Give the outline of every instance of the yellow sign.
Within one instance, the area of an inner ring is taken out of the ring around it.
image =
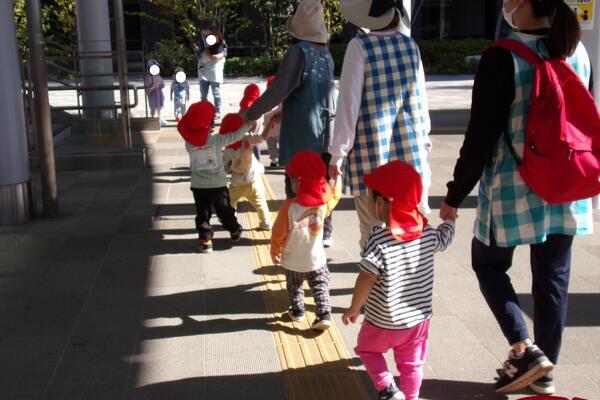
[[[572,8],[575,13],[580,24],[582,29],[588,30],[592,30],[594,26],[594,0],[567,0],[566,3]]]

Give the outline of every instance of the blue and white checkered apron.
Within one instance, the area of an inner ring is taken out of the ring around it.
[[[486,245],[490,245],[490,227],[499,247],[510,247],[522,244],[542,243],[546,240],[547,235],[554,234],[577,235],[589,234],[593,232],[593,222],[591,200],[585,200],[557,205],[550,205],[538,197],[525,183],[519,174],[517,164],[509,149],[505,139],[501,136],[495,147],[491,167],[486,167],[480,182],[477,213],[474,230],[475,237]],[[525,139],[525,132],[530,95],[534,74],[532,67],[525,60],[513,54],[515,69],[515,96],[507,129],[516,153],[522,157]],[[585,48],[580,43],[574,55],[566,60],[578,73],[585,84],[589,85],[590,73],[590,62]],[[548,53],[542,41],[538,41],[538,37],[524,34],[513,34],[511,38],[519,40],[543,55]]]
[[[430,184],[431,174],[425,140],[428,133],[429,115],[423,99],[427,94],[419,87],[418,74],[420,66],[420,54],[416,43],[410,38],[401,34],[383,37],[363,34],[358,37],[366,55],[364,89],[353,148],[348,157],[345,182],[354,196],[369,194],[363,179],[364,175],[370,173],[379,166],[394,160],[401,160],[412,165],[422,177],[426,185]]]

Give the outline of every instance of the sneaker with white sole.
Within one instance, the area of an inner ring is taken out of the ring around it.
[[[311,327],[312,329],[317,330],[324,331],[330,328],[332,324],[331,318],[331,314],[329,313],[325,313],[327,314],[317,315],[317,317]]]
[[[212,240],[200,240],[199,249],[201,253],[206,253],[204,254],[212,253],[213,249]]]
[[[522,356],[517,358],[513,350],[510,351],[508,359],[504,363],[498,379],[495,385],[495,392],[504,394],[518,391],[525,388],[535,381],[542,377],[552,370],[554,366],[542,351],[537,346],[533,345],[526,348],[525,352]]]
[[[272,225],[271,221],[261,221],[259,225],[259,230],[267,231],[271,230],[272,226]]]
[[[547,374],[533,382],[529,386],[536,394],[545,395],[551,395],[555,393],[555,389],[553,376],[551,373],[547,373]]]
[[[324,248],[330,248],[332,246],[333,242],[333,241],[332,237],[324,237],[323,240],[323,244]]]
[[[399,390],[395,383],[390,383],[386,388],[378,392],[378,399],[381,400],[404,400],[405,398],[404,394]]]
[[[288,310],[288,314],[291,320],[296,322],[300,322],[304,320],[304,315],[305,313],[303,309],[296,308],[290,307]]]

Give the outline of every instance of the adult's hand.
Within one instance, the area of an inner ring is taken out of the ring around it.
[[[336,165],[329,165],[329,177],[334,180],[338,178],[338,177],[342,175],[342,172],[340,168]]]
[[[440,209],[440,213],[439,215],[442,220],[456,220],[458,217],[457,210],[458,209],[449,205],[444,201],[443,200]]]

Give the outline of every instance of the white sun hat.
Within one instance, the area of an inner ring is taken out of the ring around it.
[[[329,40],[329,36],[325,22],[324,15],[324,10],[320,1],[316,0],[301,0],[294,15],[289,18],[286,23],[286,29],[295,39],[326,44]]]
[[[379,30],[385,28],[393,21],[396,10],[400,11],[405,25],[410,26],[407,16],[408,15],[403,5],[403,0],[340,0],[340,12],[352,23],[357,26],[371,30]]]

